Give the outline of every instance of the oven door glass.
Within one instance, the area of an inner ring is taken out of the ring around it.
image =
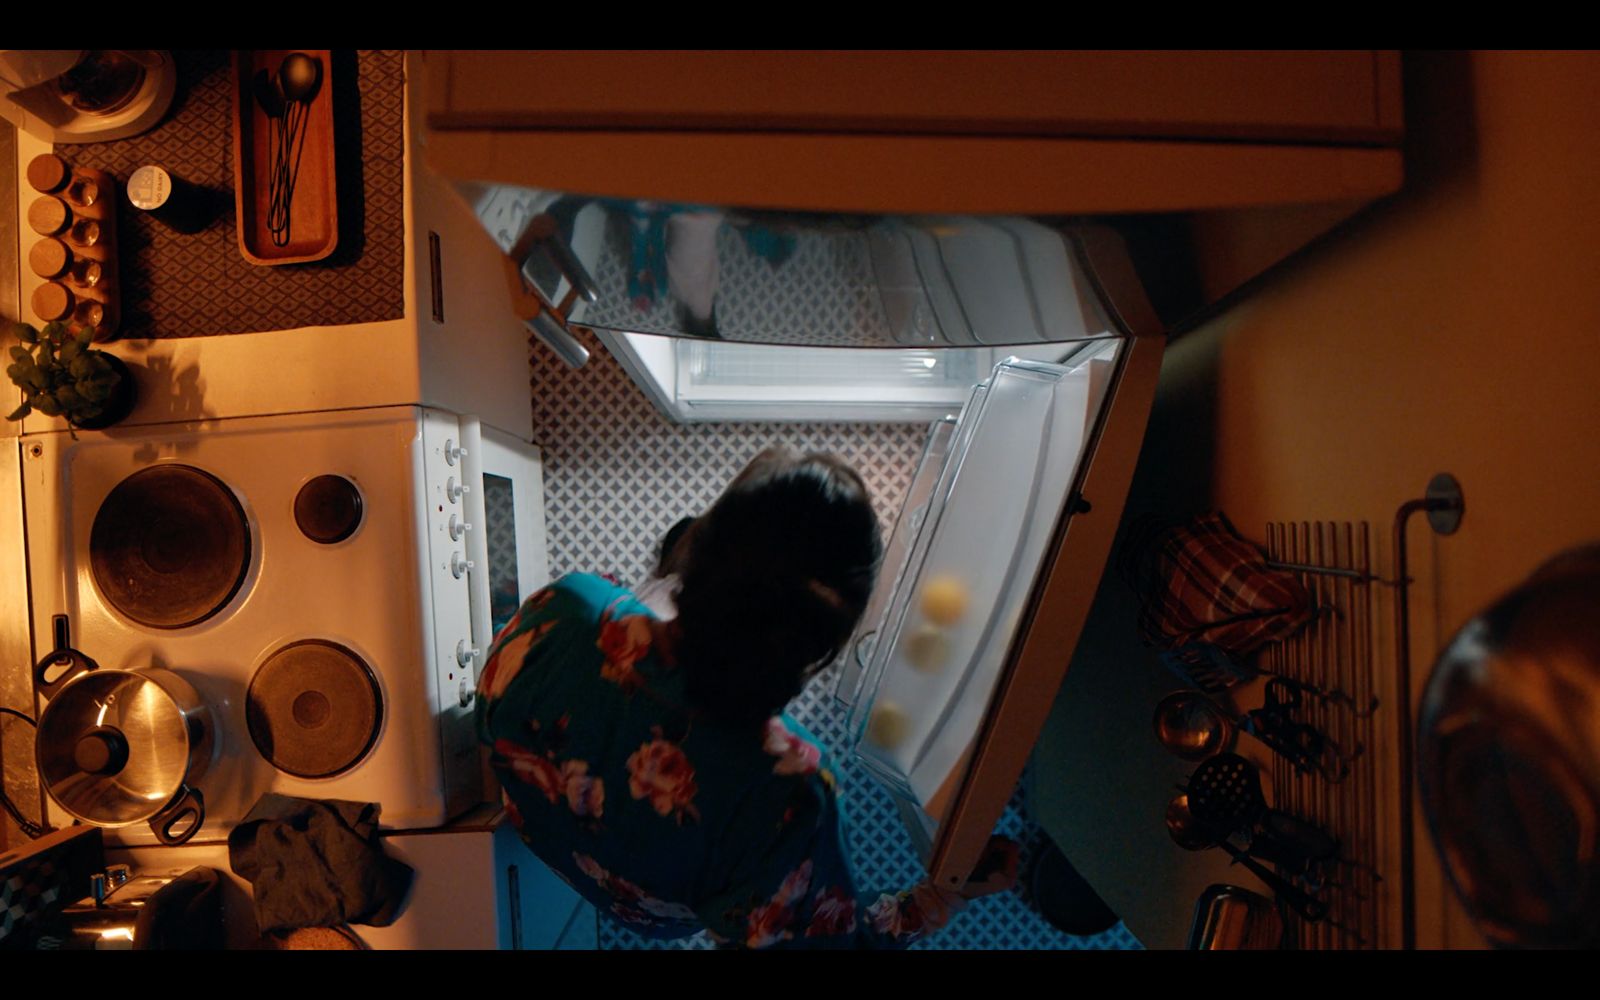
[[[472,593],[474,646],[486,652],[493,638],[514,616],[522,601],[549,582],[544,513],[541,457],[536,446],[465,416],[462,420],[464,467],[472,468],[479,483],[478,501],[468,505],[475,525],[468,535],[468,558],[474,563]]]
[[[491,630],[496,635],[514,616],[519,606],[522,592],[519,583],[516,547],[517,530],[515,485],[510,478],[485,472],[483,476],[483,495],[485,507]]]

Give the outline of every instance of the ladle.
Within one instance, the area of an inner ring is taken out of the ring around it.
[[[1220,847],[1259,878],[1288,903],[1301,917],[1310,922],[1318,922],[1327,916],[1327,905],[1295,886],[1235,846],[1223,835],[1201,823],[1190,810],[1187,793],[1182,793],[1171,800],[1166,811],[1166,823],[1172,839],[1184,850],[1197,851]]]

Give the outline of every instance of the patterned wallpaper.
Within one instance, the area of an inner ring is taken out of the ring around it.
[[[928,428],[923,425],[820,423],[739,423],[674,424],[661,416],[599,343],[581,334],[592,360],[577,372],[564,367],[543,345],[534,344],[532,359],[534,437],[543,450],[550,563],[553,576],[574,571],[611,573],[626,584],[637,584],[651,568],[660,537],[680,516],[701,512],[748,459],[772,442],[833,451],[853,465],[866,481],[886,534],[910,481]],[[832,698],[833,671],[819,677],[790,709],[825,745],[837,762],[856,875],[861,892],[895,891],[912,886],[923,872],[889,797],[847,754],[844,712]],[[1057,931],[1029,906],[1024,891],[976,901],[944,931],[913,947],[927,949],[1095,949],[1139,947],[1122,925],[1096,938],[1076,938]],[[611,920],[599,916],[598,945],[613,949],[711,947],[704,936],[666,943],[640,938]],[[1041,834],[1027,817],[1019,790],[998,829],[1025,844],[1024,865],[1040,846]]]

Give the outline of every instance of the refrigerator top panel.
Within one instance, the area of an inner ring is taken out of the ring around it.
[[[889,548],[903,550],[903,566],[887,561],[879,585],[883,607],[879,624],[864,623],[865,666],[852,709],[850,727],[858,758],[895,793],[917,805],[936,823],[946,809],[982,725],[1077,472],[1106,369],[1117,347],[1111,343],[1099,358],[1072,367],[1012,358],[997,365],[988,380],[976,388],[952,429],[936,428],[919,479],[935,461],[940,469],[925,500],[917,496],[915,483]],[[948,451],[941,461],[934,457],[941,433],[948,434]]]
[[[657,334],[730,342],[842,347],[943,348],[1071,342],[1116,335],[1094,301],[1099,297],[1087,275],[1079,232],[1074,223],[1020,216],[976,215],[930,216],[815,213],[604,198],[502,184],[458,181],[456,187],[500,249],[518,259],[524,279],[571,324],[618,332]]]

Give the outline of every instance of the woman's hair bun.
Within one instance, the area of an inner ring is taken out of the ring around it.
[[[882,551],[877,520],[864,484],[855,472],[832,455],[770,448],[749,465],[689,531],[677,599],[681,637],[678,654],[691,700],[710,715],[731,722],[762,722],[795,696],[812,673],[830,663],[850,637],[870,597]]]

